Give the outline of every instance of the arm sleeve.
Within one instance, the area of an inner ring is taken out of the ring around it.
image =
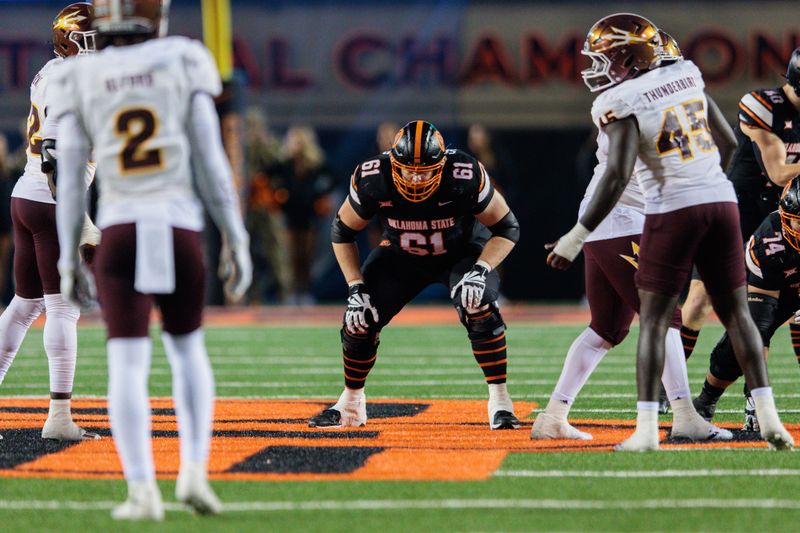
[[[233,184],[232,172],[221,142],[219,122],[211,96],[202,92],[193,95],[189,123],[189,134],[196,189],[210,215],[231,246],[247,240],[248,236],[243,223],[238,199]]]
[[[89,140],[74,112],[61,116],[58,136],[60,177],[57,184],[57,195],[56,214],[60,251],[60,255],[58,263],[59,269],[69,269],[77,267],[79,260],[79,245],[86,209],[86,191],[84,177],[86,165],[89,155]]]
[[[365,193],[362,181],[360,177],[361,173],[361,165],[358,165],[354,171],[351,177],[349,186],[348,201],[353,209],[362,219],[369,220],[374,216],[376,209],[374,203],[370,197]]]
[[[749,126],[759,128],[768,131],[772,131],[773,117],[772,104],[757,91],[754,91],[743,96],[739,103],[739,121]]]

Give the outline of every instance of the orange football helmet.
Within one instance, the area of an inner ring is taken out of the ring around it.
[[[785,239],[795,250],[800,251],[800,231],[792,227],[792,222],[800,223],[800,178],[794,178],[783,190],[778,209],[781,221],[783,235]]]
[[[421,120],[417,120],[408,123],[398,131],[390,151],[393,181],[399,193],[406,199],[412,202],[421,202],[430,197],[439,187],[446,159],[445,154],[446,149],[443,137],[433,124]],[[402,175],[405,170],[406,176]]]
[[[93,13],[93,5],[88,3],[80,2],[70,4],[61,10],[54,19],[52,25],[52,32],[54,53],[61,57],[86,54],[96,51],[95,40],[96,31],[92,29]]]
[[[166,12],[166,7],[162,13],[162,0],[95,0],[95,17],[93,27],[102,35],[133,35],[154,36],[159,33],[162,17]]]
[[[642,16],[630,13],[619,13],[604,17],[594,24],[588,32],[582,53],[592,59],[592,67],[581,72],[584,82],[592,92],[604,90],[660,65],[661,59],[659,55],[663,45],[658,28],[651,22]]]

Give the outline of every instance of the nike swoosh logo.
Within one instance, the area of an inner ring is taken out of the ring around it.
[[[452,201],[448,201],[442,202],[441,201],[437,203],[439,204],[437,205],[442,206],[452,203]]]

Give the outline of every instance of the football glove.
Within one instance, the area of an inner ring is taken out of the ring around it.
[[[372,322],[375,323],[379,320],[378,311],[372,304],[370,295],[366,292],[366,285],[363,283],[355,283],[349,287],[349,293],[347,309],[345,315],[345,327],[351,333],[355,333],[362,334],[367,333],[368,325],[366,313],[370,312],[372,316]]]
[[[487,267],[480,264],[476,263],[451,290],[451,299],[454,298],[460,287],[461,291],[461,304],[464,309],[475,309],[480,308],[486,285],[486,277],[489,271]]]
[[[220,278],[225,281],[225,292],[229,299],[234,303],[239,301],[244,295],[251,283],[252,279],[253,269],[251,257],[249,251],[249,240],[246,239],[233,246],[223,245],[220,258],[219,269]]]
[[[59,268],[60,280],[60,288],[62,296],[69,302],[83,311],[88,311],[94,309],[97,305],[97,300],[96,289],[94,279],[86,263],[80,262],[77,267]]]

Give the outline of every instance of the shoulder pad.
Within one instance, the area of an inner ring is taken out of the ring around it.
[[[776,102],[771,99],[777,96],[782,101],[783,97],[779,95],[764,94],[768,92],[760,89],[746,94],[742,97],[739,103],[739,121],[748,125],[771,131],[773,122],[773,107]]]
[[[182,37],[181,40],[174,43],[183,47],[183,60],[187,74],[189,78],[189,84],[193,91],[205,92],[216,97],[222,92],[222,85],[219,72],[209,50],[199,41]]]

